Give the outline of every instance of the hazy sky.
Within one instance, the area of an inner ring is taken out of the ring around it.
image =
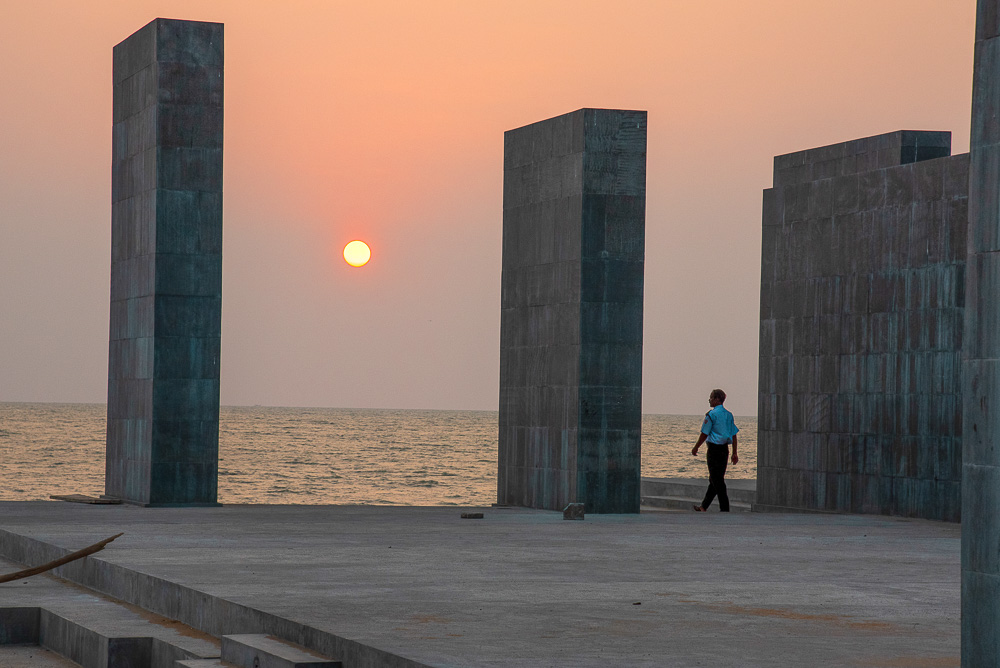
[[[41,0],[3,3],[0,39],[0,401],[102,402],[106,399],[109,307],[112,47],[157,16],[225,22],[225,151],[222,403],[241,405],[497,409],[503,131],[587,106],[648,110],[648,129],[643,410],[647,413],[694,413],[705,409],[709,389],[723,387],[735,414],[756,413],[761,190],[770,185],[773,155],[900,129],[951,129],[954,153],[968,151],[975,0],[732,0],[453,2],[322,2]],[[370,242],[374,259],[363,269],[350,269],[339,256],[345,243],[357,237]]]

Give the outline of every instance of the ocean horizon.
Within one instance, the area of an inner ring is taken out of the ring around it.
[[[218,496],[220,503],[418,505],[488,505],[496,501],[498,411],[426,409],[377,409],[265,406],[221,406],[220,411],[219,480]],[[4,483],[0,490],[0,500],[43,500],[54,494],[103,494],[106,415],[106,404],[0,402],[0,460]],[[697,459],[690,452],[699,432],[702,415],[642,415],[642,477],[707,477],[703,451]],[[756,416],[735,416],[740,430],[740,464],[730,467],[727,478],[756,478]]]

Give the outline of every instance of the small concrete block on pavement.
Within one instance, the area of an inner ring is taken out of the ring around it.
[[[563,509],[563,520],[584,520],[585,516],[585,507],[583,503],[570,503]]]
[[[249,668],[342,668],[342,662],[330,659],[308,649],[269,635],[258,634],[223,635],[222,642],[222,659]]]

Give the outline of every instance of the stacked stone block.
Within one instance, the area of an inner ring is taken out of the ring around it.
[[[958,521],[960,514],[962,419],[961,358],[962,354],[969,155],[950,156],[950,133],[901,131],[775,157],[773,188],[764,191],[761,297],[758,425],[758,507],[787,508],[900,515]]]
[[[156,19],[115,47],[113,69],[112,250],[106,494],[143,505],[215,505],[217,496],[220,335],[221,331],[222,157],[223,121],[223,25],[214,23]]]
[[[974,61],[972,116],[970,143],[969,234],[966,280],[965,343],[963,350],[963,389],[964,423],[962,501],[962,666],[969,667],[1000,665],[1000,551],[997,547],[1000,536],[1000,353],[1000,187],[1000,122],[996,116],[1000,101],[1000,1],[979,0]]]
[[[646,112],[593,109],[585,109],[505,132],[498,503],[558,510],[573,502],[583,503],[587,513],[631,513],[639,511],[646,124]]]

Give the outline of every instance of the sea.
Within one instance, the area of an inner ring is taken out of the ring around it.
[[[224,504],[338,504],[482,506],[496,501],[498,413],[494,411],[470,411],[222,406],[220,413],[220,438],[218,500]],[[0,403],[0,500],[44,500],[55,494],[101,495],[104,483],[106,404]],[[703,450],[696,459],[690,451],[698,436],[702,415],[648,415],[642,419],[641,470],[643,477],[708,477]],[[756,478],[756,417],[736,417],[740,429],[739,464],[730,466],[727,478]]]

